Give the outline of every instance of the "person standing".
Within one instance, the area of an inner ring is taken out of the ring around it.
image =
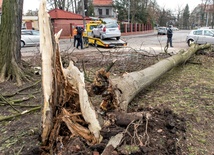
[[[173,30],[171,28],[171,26],[168,26],[167,31],[167,45],[170,44],[170,47],[174,47],[172,46],[172,42]]]
[[[80,46],[82,50],[83,48],[83,43],[82,39],[83,29],[82,27],[78,27],[77,32],[76,39],[77,37],[77,44],[76,48],[78,49],[79,45]]]

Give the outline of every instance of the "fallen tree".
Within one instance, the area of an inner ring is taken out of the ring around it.
[[[46,7],[45,0],[42,0],[39,12],[40,33],[41,35],[40,51],[42,52],[42,82],[44,99],[44,103],[42,117],[42,135],[41,133],[43,154],[62,154],[69,150],[68,148],[71,147],[70,138],[75,136],[83,138],[89,146],[99,144],[102,140],[101,130],[113,122],[119,125],[127,126],[135,120],[139,120],[144,116],[148,120],[150,116],[148,113],[142,113],[126,114],[128,105],[132,100],[141,90],[149,85],[156,80],[162,75],[174,67],[187,61],[196,51],[208,48],[211,46],[209,45],[200,46],[196,45],[191,46],[187,51],[181,50],[178,54],[163,60],[152,66],[141,71],[123,74],[125,75],[111,80],[109,71],[102,69],[96,73],[95,81],[92,85],[90,94],[101,95],[103,96],[100,107],[105,113],[105,118],[98,114],[88,97],[88,93],[85,88],[84,75],[78,68],[74,66],[72,62],[70,64],[66,69],[62,67],[60,55],[59,40],[60,32],[53,37],[51,31],[48,14],[45,10]],[[112,150],[122,141],[122,131],[118,129],[118,131],[113,134],[120,138],[114,138],[117,140],[110,140],[103,152],[103,154],[111,154]],[[115,110],[110,113],[109,110]]]
[[[114,88],[120,88],[116,90],[117,98],[119,98],[118,101],[119,106],[123,111],[127,111],[127,109],[128,105],[131,101],[141,90],[149,85],[159,78],[168,71],[172,69],[174,67],[180,64],[184,64],[190,57],[198,51],[201,50],[207,49],[211,47],[211,45],[209,44],[199,46],[194,44],[187,51],[183,50],[180,50],[177,54],[163,60],[162,60],[155,64],[143,70],[126,74],[120,77],[111,80]]]

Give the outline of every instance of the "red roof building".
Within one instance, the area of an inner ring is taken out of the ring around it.
[[[54,33],[56,33],[62,29],[63,29],[61,36],[64,37],[73,36],[72,31],[73,33],[73,29],[77,26],[83,26],[83,19],[82,15],[58,9],[54,9],[49,11],[49,14],[51,18],[51,22],[54,28]],[[91,19],[88,17],[86,17],[84,18],[86,23],[90,21]]]
[[[66,11],[58,9],[54,9],[50,11],[49,12],[50,17],[51,15],[51,19],[68,19],[79,20],[83,20],[83,19],[82,15],[73,13],[71,12]],[[90,20],[90,19],[89,17],[85,17],[86,20]]]
[[[93,5],[96,6],[112,6],[113,4],[113,0],[93,0]]]

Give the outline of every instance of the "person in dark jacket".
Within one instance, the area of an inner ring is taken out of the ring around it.
[[[170,25],[167,29],[167,45],[170,44],[170,47],[174,47],[172,46],[172,42],[173,30],[171,28],[171,27]]]
[[[74,31],[73,29],[74,41],[74,47],[76,47],[76,45],[77,37],[76,39],[77,31],[78,27],[75,27]]]
[[[82,41],[83,28],[82,27],[78,27],[77,32],[76,38],[77,40],[77,44],[76,48],[78,49],[79,45],[80,46],[82,50],[83,48],[83,39]]]

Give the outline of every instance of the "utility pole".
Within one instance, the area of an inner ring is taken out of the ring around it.
[[[85,18],[85,9],[84,0],[82,0],[82,10],[83,22],[83,26],[85,29],[85,23],[86,25]]]

